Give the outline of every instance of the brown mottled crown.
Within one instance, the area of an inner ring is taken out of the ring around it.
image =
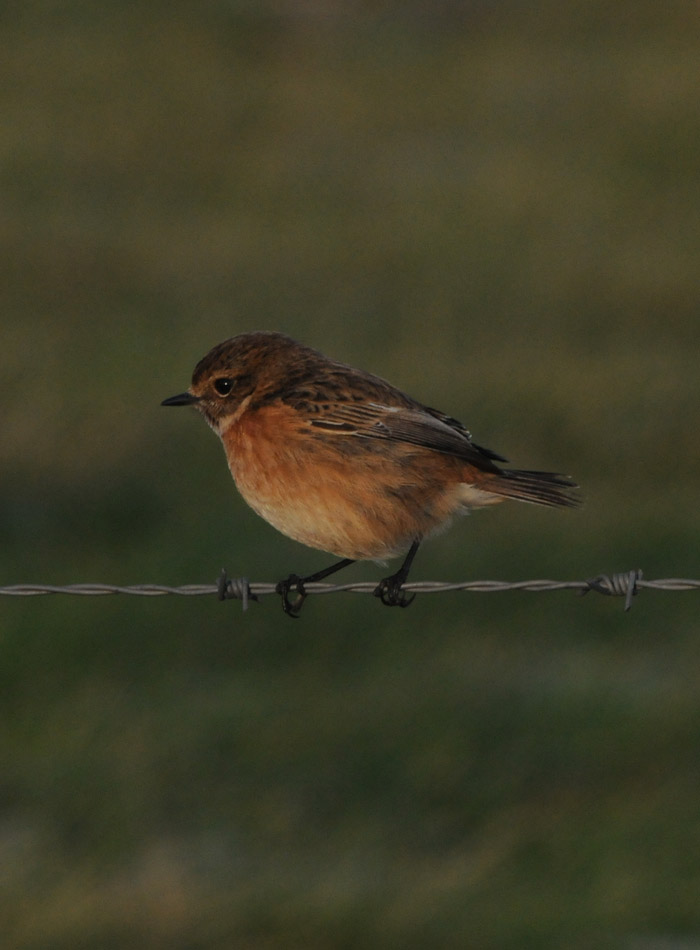
[[[211,424],[218,423],[235,412],[245,398],[252,408],[294,392],[295,387],[319,375],[331,362],[319,352],[277,332],[254,332],[229,339],[213,347],[197,365],[193,373],[190,392],[197,400],[197,406]]]
[[[228,339],[216,345],[200,360],[193,371],[192,385],[195,389],[202,381],[220,372],[239,371],[243,370],[249,372],[278,361],[280,356],[285,355],[287,361],[294,350],[305,351],[317,357],[322,355],[306,347],[281,333],[270,331],[261,331],[241,335]]]

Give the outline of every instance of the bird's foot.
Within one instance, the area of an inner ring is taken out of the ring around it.
[[[290,574],[287,578],[278,582],[276,586],[276,592],[281,595],[283,609],[286,614],[293,618],[298,618],[302,607],[307,595],[303,585],[306,579],[294,574]],[[290,590],[295,590],[297,597],[291,600],[289,596]]]
[[[377,587],[374,591],[374,596],[379,597],[384,605],[391,606],[407,607],[412,603],[415,598],[415,594],[408,594],[401,588],[405,580],[408,572],[398,571],[395,575],[382,579]]]

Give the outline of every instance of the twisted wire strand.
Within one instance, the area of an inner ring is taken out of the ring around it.
[[[672,578],[644,580],[641,569],[609,574],[601,574],[591,579],[566,581],[546,579],[515,581],[482,580],[453,582],[427,581],[407,582],[402,588],[409,593],[435,594],[456,591],[487,593],[514,591],[545,592],[563,590],[574,590],[584,595],[592,591],[608,596],[621,596],[625,598],[625,610],[629,610],[634,596],[642,589],[673,591],[700,590],[700,579]],[[277,593],[277,585],[273,583],[250,582],[246,577],[230,578],[223,570],[216,584],[192,584],[177,586],[146,584],[124,586],[94,583],[63,585],[33,584],[19,584],[0,587],[0,596],[33,596],[57,594],[82,596],[125,595],[148,596],[217,596],[220,600],[239,599],[244,610],[259,597]],[[332,584],[316,582],[305,585],[307,594],[328,594],[344,592],[374,594],[377,582],[363,582]]]

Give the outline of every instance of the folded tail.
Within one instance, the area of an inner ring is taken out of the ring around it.
[[[578,507],[581,503],[577,493],[578,485],[568,476],[548,472],[517,470],[501,470],[498,477],[479,487],[502,497],[553,507]]]

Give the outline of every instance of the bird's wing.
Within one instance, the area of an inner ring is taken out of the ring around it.
[[[388,405],[373,401],[354,402],[334,401],[315,406],[316,412],[307,416],[307,422],[311,427],[341,436],[371,438],[411,444],[427,448],[464,459],[482,467],[491,468],[491,460],[507,461],[500,456],[473,443],[469,432],[461,423],[449,416],[416,403],[404,405]]]

